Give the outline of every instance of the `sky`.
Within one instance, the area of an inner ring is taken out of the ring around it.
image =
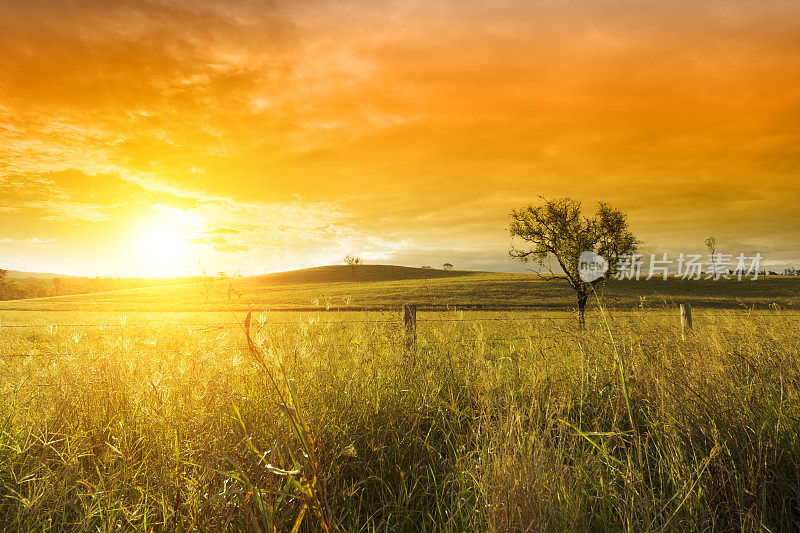
[[[542,197],[576,197],[589,209],[599,200],[624,210],[646,253],[702,252],[704,238],[715,235],[722,253],[762,253],[768,266],[800,265],[800,2],[768,0],[417,1],[227,0],[1,0],[0,5],[0,268],[85,275],[142,276],[192,275],[201,271],[252,274],[338,263],[350,252],[374,263],[516,271],[528,268],[509,258],[508,212]]]

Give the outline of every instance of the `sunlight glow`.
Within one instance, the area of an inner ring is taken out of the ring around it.
[[[141,230],[136,241],[138,262],[142,265],[142,276],[169,276],[184,275],[191,264],[191,257],[190,248],[187,242],[187,237],[176,224],[167,221],[155,221],[144,226]]]

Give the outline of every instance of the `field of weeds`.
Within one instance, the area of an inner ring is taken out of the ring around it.
[[[6,313],[2,325],[31,325],[0,328],[0,529],[7,531],[224,531],[443,531],[576,530],[787,531],[800,521],[800,314],[776,312],[697,311],[694,332],[682,341],[676,312],[642,312],[607,316],[592,314],[586,332],[576,330],[573,316],[565,313],[420,313],[416,349],[405,351],[398,313],[254,313],[245,331],[245,315],[109,314],[102,315]]]

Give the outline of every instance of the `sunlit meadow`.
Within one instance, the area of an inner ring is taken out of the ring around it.
[[[795,313],[714,311],[696,313],[694,334],[683,342],[675,309],[592,313],[587,332],[577,331],[568,313],[420,313],[416,351],[403,350],[401,317],[396,313],[254,313],[246,330],[244,314],[205,316],[206,327],[192,314],[108,314],[94,319],[107,326],[81,329],[55,325],[2,330],[4,345],[19,343],[36,356],[2,359],[0,449],[0,526],[5,530],[201,530],[258,531],[289,530],[395,531],[622,530],[790,530],[800,514],[800,334]],[[19,312],[16,323],[32,322]]]

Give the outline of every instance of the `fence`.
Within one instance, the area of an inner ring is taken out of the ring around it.
[[[317,313],[353,311],[391,313],[389,318],[359,318],[340,320],[316,320],[320,324],[398,324],[401,335],[400,344],[407,355],[412,358],[416,352],[418,337],[418,323],[479,322],[503,322],[514,323],[544,320],[564,324],[568,321],[578,322],[573,314],[557,315],[533,315],[522,317],[475,317],[467,319],[444,316],[426,317],[418,313],[436,311],[436,310],[413,304],[406,304],[401,307],[399,317],[396,308],[379,307],[371,308],[314,308],[266,309],[265,312],[312,312]],[[674,317],[680,328],[681,337],[685,342],[692,335],[694,326],[691,305],[681,304],[677,311],[665,309],[636,312],[611,312],[613,318],[652,316]],[[126,319],[115,323],[97,323],[93,324],[77,323],[55,324],[0,324],[0,329],[62,328],[121,328],[139,326],[146,327],[154,324],[128,324]],[[240,321],[227,321],[225,322],[198,322],[180,323],[181,326],[197,328],[201,330],[243,327]],[[466,306],[452,311],[506,312],[517,312],[522,310],[514,307],[502,308],[484,308],[476,306]],[[497,338],[480,337],[482,342],[499,342],[521,340],[526,340],[526,337],[505,336]],[[0,357],[21,357],[54,355],[39,353],[4,353],[0,348]],[[267,321],[264,325],[284,325],[299,324],[300,320]],[[755,312],[748,309],[747,315],[776,315],[770,311]],[[565,328],[558,328],[560,333],[566,332]],[[469,340],[459,339],[459,343]]]

